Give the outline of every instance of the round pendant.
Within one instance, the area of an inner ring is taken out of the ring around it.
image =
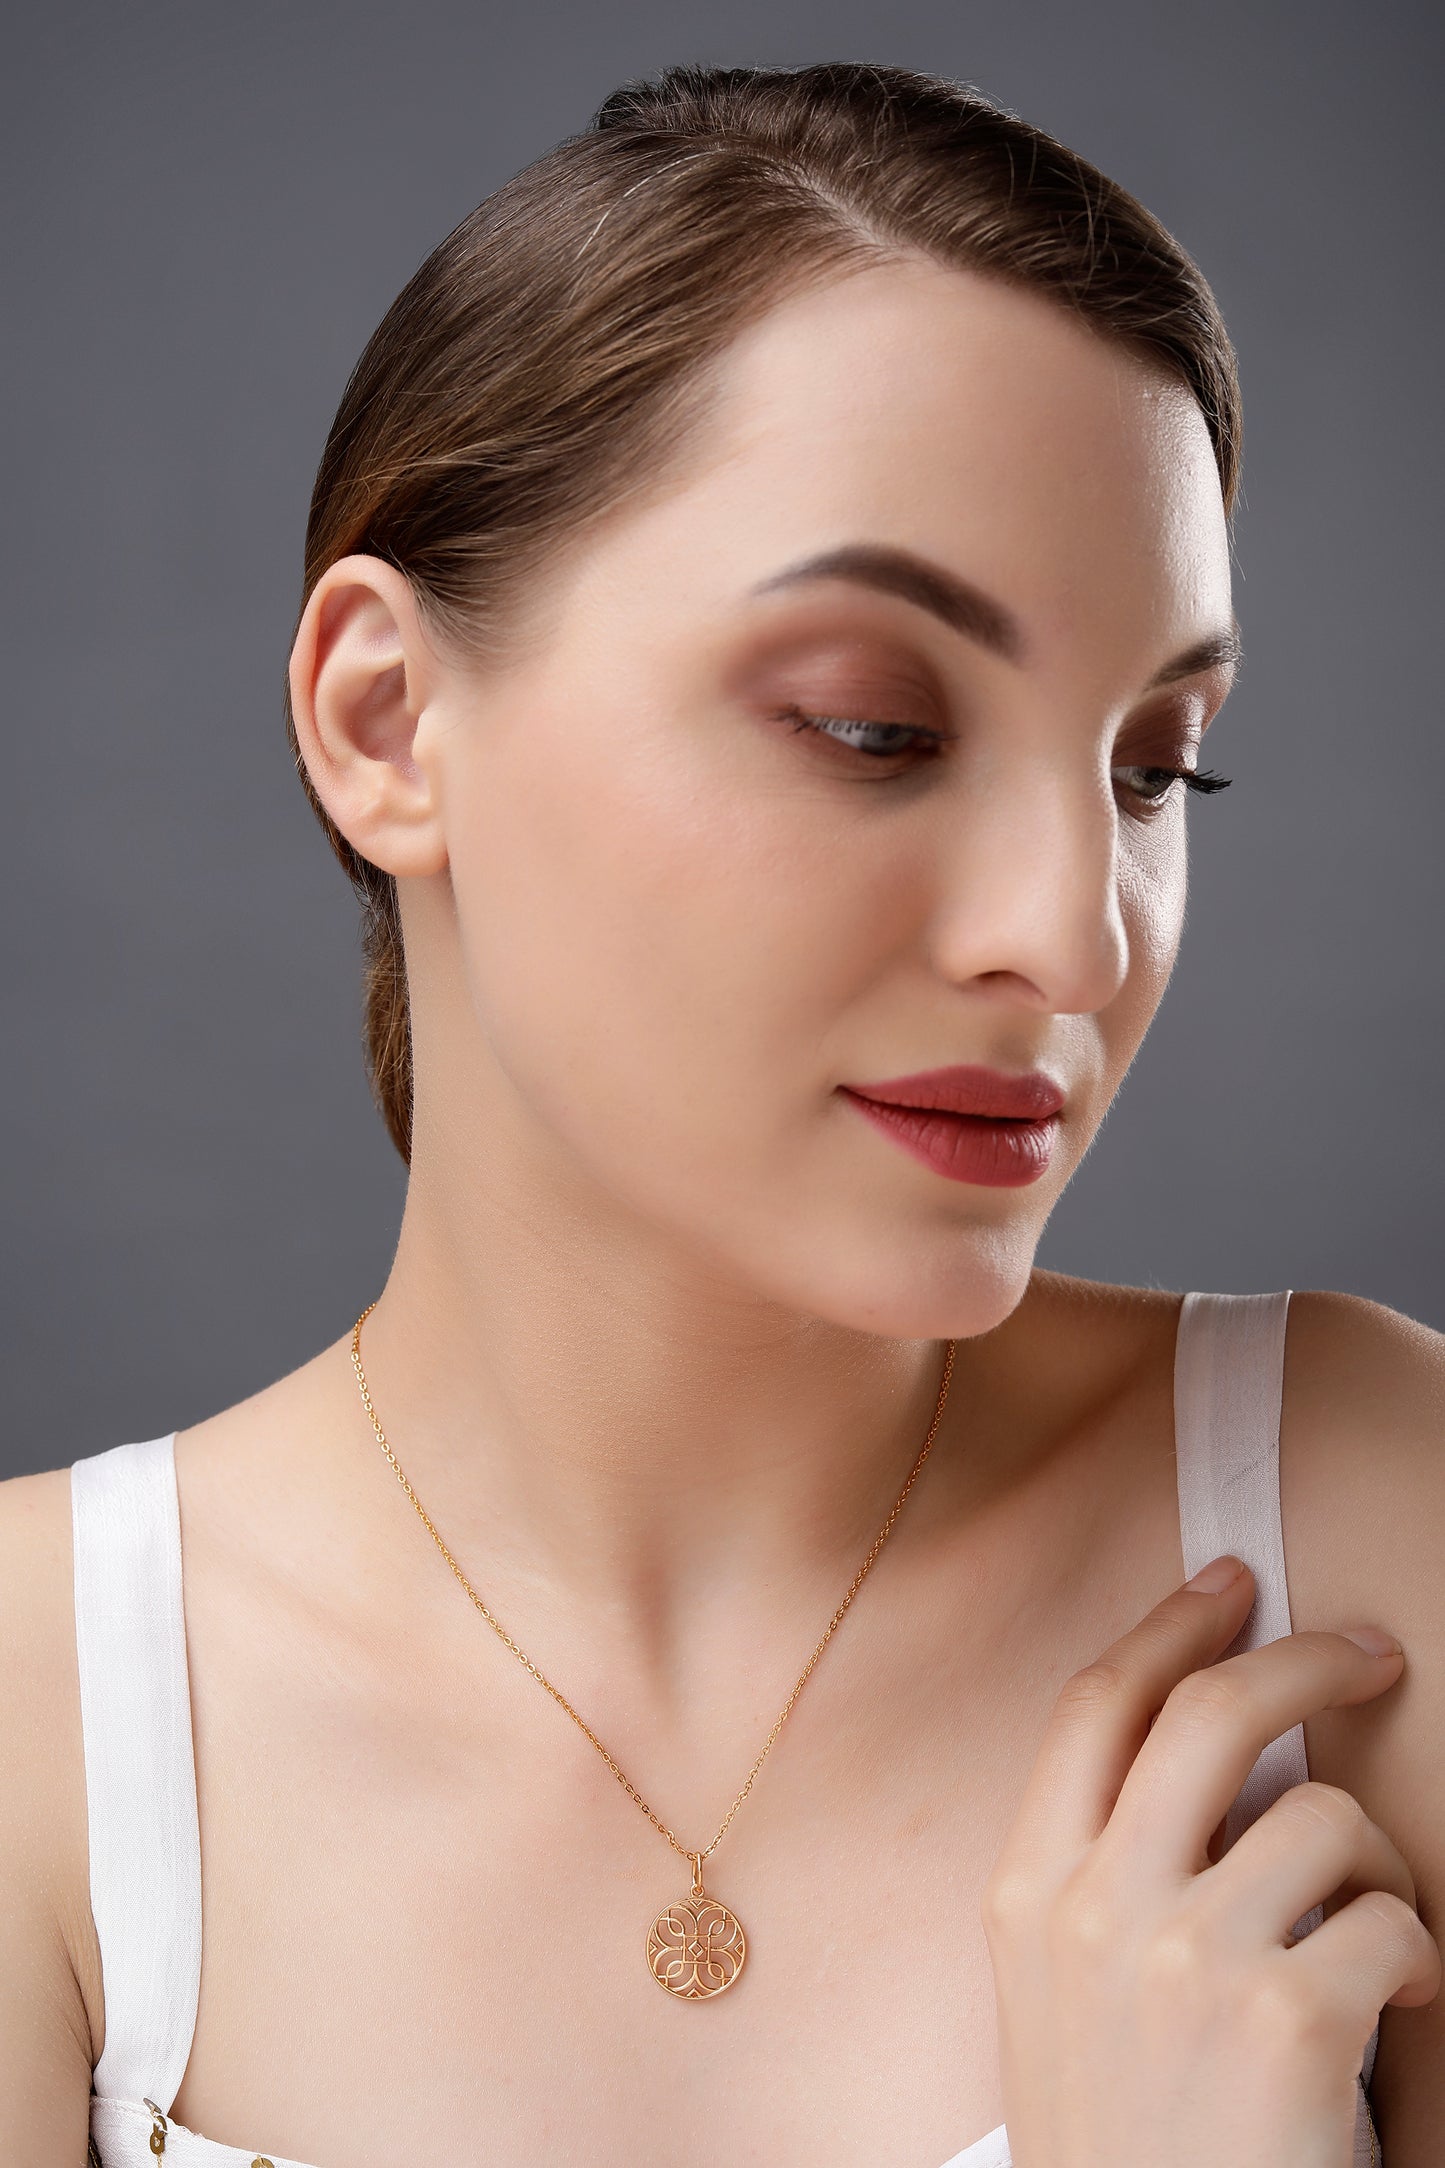
[[[746,1952],[745,1935],[736,1915],[703,1890],[699,1863],[695,1863],[692,1894],[668,1906],[653,1922],[646,1941],[649,1968],[660,1986],[679,1999],[706,1999],[732,1986],[743,1968]]]

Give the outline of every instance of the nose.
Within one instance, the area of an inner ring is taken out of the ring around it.
[[[934,925],[937,968],[952,980],[1050,1013],[1085,1014],[1102,1010],[1119,994],[1129,974],[1130,942],[1120,882],[1118,812],[1107,777],[1055,753],[1001,761],[993,775],[974,775],[949,825]]]

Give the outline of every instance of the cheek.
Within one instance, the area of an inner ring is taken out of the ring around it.
[[[459,792],[448,849],[473,1014],[497,1061],[528,1104],[588,1158],[688,1166],[690,1178],[780,1164],[835,1082],[826,1041],[880,931],[838,827],[802,779],[752,760],[736,743],[632,712],[578,716],[560,704],[479,741]]]
[[[1119,1013],[1113,1020],[1120,1045],[1113,1050],[1126,1067],[1140,1044],[1167,987],[1178,951],[1183,928],[1187,886],[1187,841],[1184,810],[1182,806],[1119,851],[1119,904],[1128,942],[1130,965],[1127,983],[1119,1002],[1110,1006]]]

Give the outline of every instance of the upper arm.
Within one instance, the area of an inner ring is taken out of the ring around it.
[[[1398,1846],[1414,1876],[1420,1918],[1445,1950],[1445,1336],[1379,1305],[1341,1294],[1308,1293],[1293,1297],[1288,1328],[1281,1440],[1281,1500],[1293,1628],[1297,1630],[1376,1623],[1396,1634],[1405,1653],[1400,1682],[1373,1702],[1311,1716],[1304,1725],[1310,1775],[1349,1790]],[[1371,2095],[1387,2168],[1435,2168],[1445,2121],[1445,1993],[1426,2007],[1384,2009]]]
[[[99,1959],[90,1912],[84,1772],[74,1638],[68,1469],[0,1482],[0,2122],[15,2156],[68,2168],[86,2161],[93,2030],[100,2018]]]

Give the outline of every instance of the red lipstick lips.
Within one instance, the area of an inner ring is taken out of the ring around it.
[[[1065,1094],[1051,1078],[1038,1071],[1015,1075],[967,1064],[839,1089],[876,1126],[932,1169],[950,1179],[992,1187],[1026,1186],[1044,1174],[1054,1150]]]

